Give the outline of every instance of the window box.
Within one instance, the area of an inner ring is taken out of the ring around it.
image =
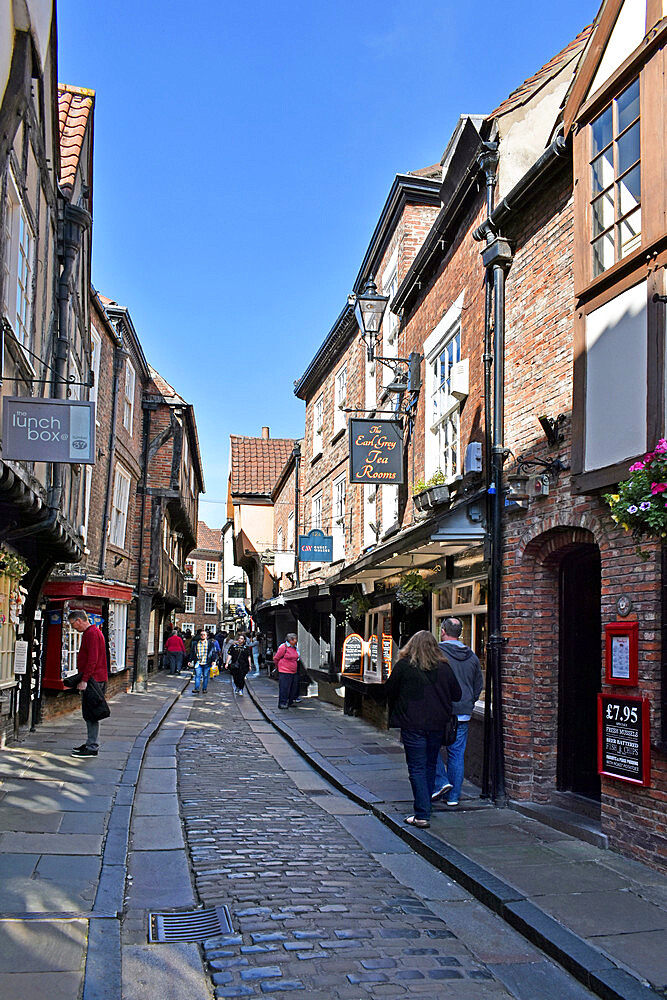
[[[429,510],[449,502],[450,496],[449,486],[444,485],[434,485],[427,488],[413,497],[413,501],[418,511],[424,511]]]

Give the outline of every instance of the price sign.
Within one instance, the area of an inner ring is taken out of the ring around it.
[[[644,786],[650,785],[650,756],[649,701],[645,698],[598,694],[598,771],[601,775]]]
[[[343,643],[342,658],[342,673],[353,675],[361,675],[362,671],[362,658],[365,644],[361,636],[355,633],[352,633],[345,638]]]

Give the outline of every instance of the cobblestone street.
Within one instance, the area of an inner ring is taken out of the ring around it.
[[[194,706],[178,752],[179,796],[198,895],[205,905],[229,905],[235,934],[205,942],[205,954],[218,998],[233,998],[277,993],[296,996],[307,990],[312,998],[421,997],[521,997],[555,995],[571,998],[589,997],[588,992],[444,875],[413,854],[412,850],[376,819],[326,784],[262,718],[248,698],[233,701],[229,684],[220,683]],[[447,909],[455,903],[459,912],[457,935],[447,925]],[[466,912],[466,933],[460,934],[462,906]]]

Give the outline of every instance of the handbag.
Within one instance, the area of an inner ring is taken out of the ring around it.
[[[219,668],[217,664],[218,663],[213,663],[210,669],[210,677],[217,677],[219,674]]]
[[[452,746],[456,739],[458,728],[458,719],[457,714],[451,713],[442,734],[441,746]],[[441,704],[446,707],[433,680],[431,683]]]

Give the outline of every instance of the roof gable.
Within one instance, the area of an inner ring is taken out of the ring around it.
[[[568,96],[564,112],[564,122],[565,136],[569,133],[581,107],[593,93],[604,85],[632,52],[641,44],[645,36],[663,16],[661,6],[646,0],[604,0],[593,25],[592,33],[582,58]]]
[[[230,486],[232,497],[238,495],[269,497],[293,449],[295,439],[259,438],[231,435]]]

